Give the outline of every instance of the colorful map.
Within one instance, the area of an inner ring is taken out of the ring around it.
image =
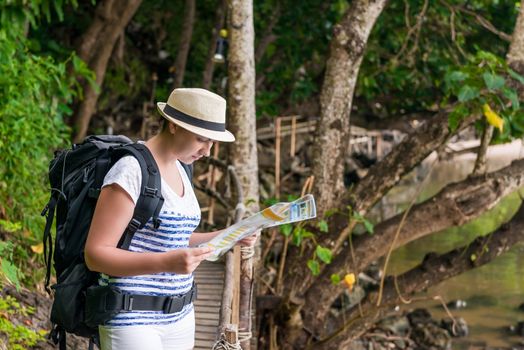
[[[316,217],[316,208],[314,198],[310,193],[292,202],[283,202],[277,203],[237,223],[227,228],[217,236],[211,240],[200,245],[202,247],[210,247],[215,249],[214,254],[206,260],[215,261],[235,245],[240,240],[252,234],[261,229],[269,227],[311,219]]]

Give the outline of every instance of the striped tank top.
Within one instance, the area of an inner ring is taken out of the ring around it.
[[[181,197],[175,193],[163,179],[161,184],[164,203],[159,216],[161,223],[159,228],[155,230],[151,220],[141,229],[136,232],[131,242],[129,250],[136,252],[165,252],[175,249],[188,247],[190,237],[200,221],[200,208],[189,179],[181,165],[177,160],[177,165],[184,184],[184,195]],[[99,285],[112,285],[127,293],[161,296],[176,296],[184,294],[191,289],[193,281],[193,274],[186,274],[164,273],[123,277],[116,277],[100,274]],[[135,204],[139,196],[142,175],[138,161],[133,156],[126,156],[118,161],[110,170],[104,179],[103,186],[117,184],[125,190],[131,197]],[[194,310],[191,303],[178,313],[165,314],[161,311],[122,311],[106,324],[110,326],[159,325],[175,323]]]

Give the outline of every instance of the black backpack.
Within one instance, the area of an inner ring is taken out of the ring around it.
[[[64,350],[66,346],[66,332],[89,338],[91,349],[93,344],[98,344],[98,327],[86,321],[86,293],[88,289],[98,285],[99,273],[88,270],[84,260],[84,248],[91,221],[104,177],[114,163],[124,156],[131,155],[138,160],[142,173],[141,191],[131,220],[118,244],[119,248],[128,249],[135,231],[143,227],[151,218],[156,229],[160,223],[158,216],[164,200],[161,194],[161,180],[157,164],[148,149],[142,144],[133,142],[125,136],[100,136],[88,136],[82,143],[73,145],[72,149],[57,151],[49,166],[49,179],[51,187],[50,199],[41,215],[47,217],[43,238],[46,267],[46,290],[51,294],[49,287],[51,272],[51,258],[57,277],[57,283],[51,287],[54,291],[54,299],[50,316],[53,327],[49,337]],[[56,231],[54,253],[53,248],[51,229],[56,213]],[[192,167],[182,163],[190,179],[192,175]]]

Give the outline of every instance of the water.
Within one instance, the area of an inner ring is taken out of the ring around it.
[[[446,312],[439,302],[431,298],[438,295],[446,302],[459,299],[466,301],[468,307],[451,311],[454,317],[463,317],[469,325],[470,335],[465,339],[454,340],[454,349],[467,349],[465,342],[481,343],[493,347],[506,347],[520,343],[522,339],[512,335],[506,330],[512,325],[524,320],[524,311],[518,311],[518,306],[524,303],[524,244],[518,244],[505,254],[485,265],[445,281],[431,288],[421,296],[427,296],[427,301],[411,304],[406,307],[427,307],[435,318],[439,319],[447,316]],[[513,193],[502,200],[499,205],[475,220],[461,227],[449,229],[420,239],[398,249],[393,253],[388,273],[399,274],[419,264],[427,252],[443,253],[470,242],[480,235],[484,235],[494,230],[504,222],[509,220],[518,208],[521,201],[519,193]],[[449,182],[463,180],[472,170],[475,155],[470,154],[454,160],[436,163],[428,175],[432,158],[428,159],[424,164],[416,170],[399,186],[391,191],[381,204],[375,208],[374,215],[384,216],[388,217],[406,208],[418,191],[419,181],[429,175],[419,200],[431,197]],[[489,172],[507,165],[513,159],[520,157],[522,148],[520,142],[507,146],[498,146],[491,149],[488,158]]]

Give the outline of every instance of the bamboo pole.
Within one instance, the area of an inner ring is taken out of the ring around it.
[[[291,139],[290,152],[290,156],[293,157],[295,156],[296,135],[296,116],[293,116],[291,120]]]
[[[282,117],[277,117],[275,123],[275,178],[275,197],[278,199],[280,196],[280,141],[281,118]]]
[[[240,284],[241,262],[241,257],[240,246],[234,246],[233,255],[233,265],[234,269],[233,278],[233,293],[232,306],[231,323],[237,325],[239,324],[240,304],[240,292],[239,288]]]
[[[211,197],[209,202],[208,223],[211,225],[215,224],[214,223],[214,216],[215,202],[215,198]],[[216,168],[212,163],[210,166],[211,175],[210,178],[210,187],[214,192],[216,185],[216,172],[217,172]],[[216,143],[213,152],[213,157],[218,160],[219,147],[219,143]]]

